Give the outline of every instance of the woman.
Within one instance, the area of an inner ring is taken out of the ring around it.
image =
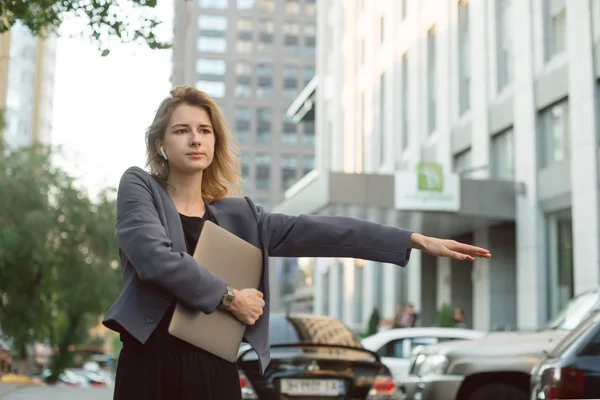
[[[177,301],[190,309],[210,313],[219,308],[227,310],[247,326],[245,340],[252,345],[259,357],[259,365],[263,373],[270,360],[268,338],[269,306],[268,257],[354,257],[405,266],[413,247],[437,256],[447,256],[461,260],[472,260],[475,256],[490,257],[487,250],[450,241],[427,237],[401,229],[349,218],[306,216],[297,217],[267,213],[248,198],[236,197],[240,169],[233,150],[234,139],[218,107],[209,96],[192,87],[177,87],[161,104],[146,135],[147,157],[150,174],[134,166],[124,173],[118,188],[116,236],[120,250],[123,273],[123,290],[107,314],[104,321],[106,326],[121,333],[123,346],[118,363],[114,398],[143,400],[240,399],[241,393],[236,365],[168,335],[168,326]],[[264,257],[263,276],[258,290],[229,288],[225,282],[197,263],[191,256],[205,220],[212,221],[262,249]]]

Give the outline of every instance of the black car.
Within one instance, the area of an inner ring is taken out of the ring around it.
[[[544,359],[533,368],[531,375],[531,400],[558,399],[600,399],[600,310],[595,310],[592,314],[575,328],[553,349],[545,354]]]
[[[272,315],[270,320],[271,362],[264,375],[260,376],[257,355],[248,345],[242,345],[237,362],[242,390],[243,399],[274,400],[300,400],[317,399],[340,400],[395,400],[400,398],[389,369],[382,364],[377,354],[363,348],[358,337],[345,325],[340,321],[326,316],[300,315]]]

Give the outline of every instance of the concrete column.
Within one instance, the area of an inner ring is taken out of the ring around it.
[[[340,303],[342,300],[343,287],[339,283],[342,266],[341,262],[337,261],[330,271],[331,286],[329,294],[329,299],[330,310],[329,315],[333,317],[341,320],[344,316],[339,314],[340,307]]]
[[[314,307],[314,313],[317,315],[325,315],[325,304],[329,301],[327,293],[329,293],[330,289],[330,284],[327,283],[324,278],[324,274],[329,271],[328,260],[321,258],[317,258],[315,261],[315,268],[313,285]]]
[[[514,20],[513,26],[514,66],[515,77],[514,82],[514,120],[515,180],[520,184],[524,184],[525,193],[517,195],[516,204],[517,236],[517,283],[518,327],[524,329],[536,329],[545,319],[545,278],[546,274],[543,255],[545,250],[544,242],[543,217],[538,209],[537,188],[537,162],[536,117],[534,95],[534,50],[532,32],[531,0],[521,0],[512,3]]]
[[[480,55],[487,55],[489,51],[487,7],[495,3],[485,0],[469,0],[469,12],[471,55],[471,103],[470,101],[472,120],[472,145],[471,149],[472,167],[476,168],[489,165],[489,131],[488,94],[489,77],[488,68],[488,58]],[[486,178],[490,175],[487,168],[474,171],[471,176],[479,178]]]
[[[491,261],[487,259],[476,259],[474,263],[472,272],[473,292],[473,323],[472,325],[474,329],[486,331],[490,329],[490,323],[491,293],[492,289],[490,271]],[[474,245],[490,249],[494,253],[490,246],[489,229],[480,229],[475,232],[474,239]]]
[[[452,288],[451,284],[452,280],[452,272],[451,259],[447,258],[436,258],[437,278],[437,302],[436,304],[438,309],[442,306],[446,304],[452,306]]]
[[[437,67],[437,94],[438,98],[437,107],[437,121],[439,127],[446,127],[451,126],[452,116],[452,108],[453,101],[446,101],[454,96],[451,87],[453,80],[451,77],[455,77],[451,62],[453,58],[452,49],[452,39],[455,33],[452,22],[452,18],[453,14],[451,8],[455,7],[456,2],[446,1],[438,3],[435,7],[438,11],[439,18],[437,24],[438,28],[437,33],[439,44],[437,47],[438,62]],[[442,164],[445,170],[450,171],[452,167],[451,140],[451,135],[443,131],[438,132],[436,151],[437,152],[436,161]]]
[[[344,270],[343,282],[344,286],[343,297],[343,303],[342,307],[343,311],[343,316],[342,321],[349,326],[353,326],[355,322],[355,318],[354,313],[355,313],[353,300],[355,293],[355,260],[347,258],[342,261],[341,266]]]
[[[590,0],[568,0],[567,5],[567,41],[568,58],[572,61],[569,65],[569,99],[571,150],[571,178],[572,197],[574,282],[575,294],[597,287],[600,282],[600,239],[598,178],[597,97],[597,84],[594,72],[594,65]]]

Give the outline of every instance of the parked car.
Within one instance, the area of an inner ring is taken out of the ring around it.
[[[271,362],[264,375],[260,375],[256,353],[246,344],[241,344],[237,363],[239,370],[243,399],[273,400],[325,398],[333,399],[399,400],[399,394],[390,371],[381,361],[377,354],[366,349],[362,346],[359,338],[342,322],[331,317],[307,315],[274,315],[270,318]]]
[[[600,306],[600,288],[583,293],[571,300],[562,313],[544,329],[533,332],[494,332],[487,334],[484,338],[471,341],[459,341],[428,346],[412,358],[408,379],[399,386],[404,399],[415,400],[497,400],[509,398],[515,400],[529,400],[531,370],[543,357],[543,352],[550,350],[572,330]]]
[[[600,311],[596,311],[587,319],[569,333],[556,347],[546,354],[544,358],[531,372],[531,393],[530,398],[534,400],[557,399],[597,399],[600,395]]]
[[[392,329],[380,332],[363,339],[362,344],[365,348],[377,353],[381,358],[382,362],[389,368],[397,384],[407,380],[411,354],[420,347],[444,342],[458,340],[472,340],[482,338],[486,333],[474,330],[458,328],[420,327],[418,328],[404,328]]]

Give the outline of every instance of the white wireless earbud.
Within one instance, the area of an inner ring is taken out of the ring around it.
[[[168,160],[167,156],[162,146],[160,147],[160,151],[162,155],[165,160]]]

